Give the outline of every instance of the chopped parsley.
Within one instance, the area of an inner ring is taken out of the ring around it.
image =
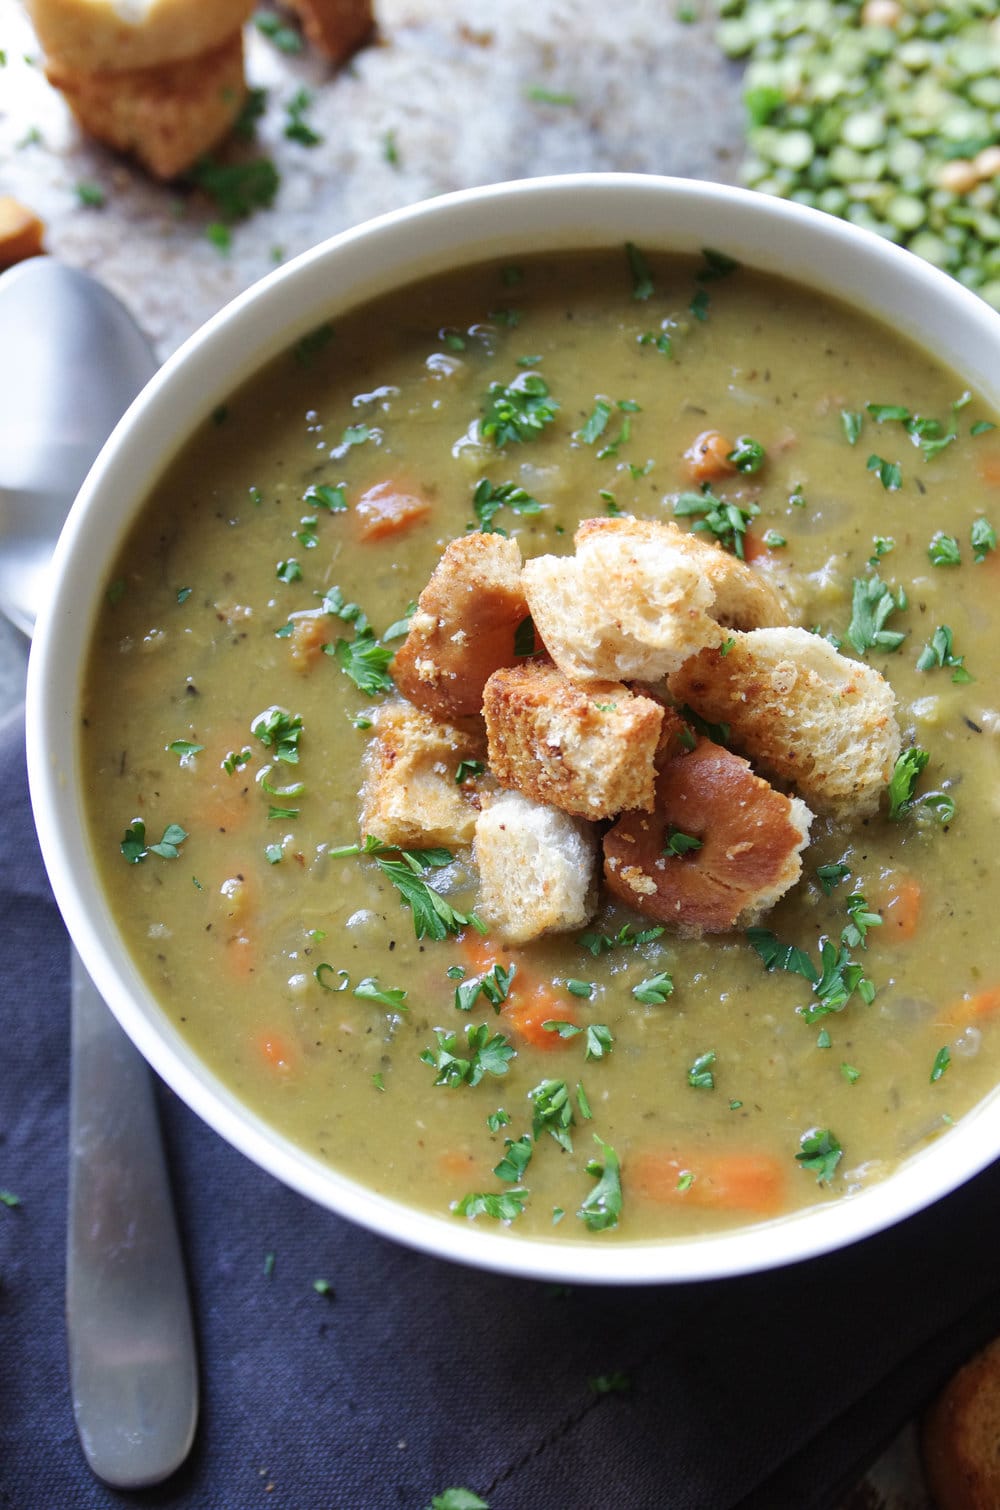
[[[484,1215],[499,1221],[512,1221],[523,1212],[529,1191],[516,1188],[507,1191],[492,1193],[485,1192],[468,1194],[453,1204],[452,1208],[456,1214],[472,1219]],[[457,1510],[460,1505],[474,1505],[481,1502],[474,1500],[461,1501],[453,1499],[447,1500],[443,1496],[435,1499],[434,1508]]]
[[[815,874],[825,895],[831,895],[834,888],[851,873],[850,867],[842,862],[835,862],[818,866]]]
[[[840,1071],[843,1078],[850,1084],[856,1083],[860,1077],[860,1071],[856,1068],[848,1063],[842,1062],[840,1066]]]
[[[457,765],[455,775],[456,784],[461,785],[468,780],[476,778],[484,774],[486,768],[483,762],[479,760],[462,759]]]
[[[996,549],[997,543],[996,533],[990,522],[982,516],[973,522],[970,533],[970,541],[974,554],[974,562],[978,564],[984,561],[988,553]]]
[[[419,1056],[422,1062],[437,1070],[434,1084],[454,1088],[462,1085],[477,1086],[486,1075],[497,1077],[507,1074],[509,1062],[515,1051],[510,1041],[503,1033],[491,1033],[488,1024],[468,1024],[465,1029],[465,1048],[468,1058],[455,1052],[460,1046],[458,1034],[438,1028],[434,1030],[437,1041],[437,1049],[427,1048]]]
[[[502,507],[510,507],[516,514],[531,515],[539,513],[542,507],[539,501],[518,485],[509,481],[495,486],[485,477],[476,486],[473,496],[473,507],[482,532],[500,532],[492,522]]]
[[[800,1138],[800,1152],[795,1156],[804,1169],[808,1169],[816,1173],[818,1184],[829,1184],[842,1156],[842,1148],[835,1134],[829,1129],[816,1129]]]
[[[201,752],[205,747],[200,744],[185,740],[174,740],[166,747],[171,753],[175,754],[182,760]]]
[[[898,462],[889,461],[873,453],[869,456],[866,464],[867,470],[874,472],[878,475],[879,480],[886,491],[898,491],[902,484],[902,468]]]
[[[268,748],[272,751],[275,759],[290,764],[298,764],[299,756],[298,746],[303,727],[301,715],[292,715],[285,709],[275,704],[253,718],[250,731]]]
[[[961,564],[961,549],[958,541],[955,537],[939,530],[934,535],[928,545],[928,557],[934,566],[956,566]]]
[[[537,372],[527,371],[520,373],[509,386],[496,382],[490,384],[481,427],[481,434],[500,448],[513,443],[523,443],[538,437],[544,428],[554,420],[559,408],[558,404],[550,395],[547,383]]]
[[[583,1200],[577,1214],[590,1231],[602,1231],[617,1227],[622,1207],[622,1197],[619,1160],[613,1148],[594,1134],[594,1140],[601,1152],[604,1163],[596,1159],[587,1162],[586,1171],[598,1181]]]
[[[758,472],[763,465],[766,455],[763,445],[749,436],[742,436],[737,439],[734,449],[728,453],[727,460],[732,462],[738,472],[745,474],[752,474]]]
[[[394,683],[388,673],[388,667],[394,656],[394,650],[376,640],[372,630],[368,628],[356,633],[352,642],[340,637],[333,645],[324,645],[324,652],[333,656],[340,668],[366,697],[393,690]]]
[[[344,488],[340,486],[335,487],[327,485],[310,485],[303,496],[303,503],[332,512],[342,512],[348,509]]]
[[[366,977],[354,988],[353,995],[358,998],[375,1001],[396,1011],[408,1011],[406,1004],[407,990],[399,988],[382,988],[375,977]]]
[[[532,1156],[534,1148],[530,1135],[526,1134],[515,1141],[507,1137],[504,1141],[505,1154],[492,1172],[500,1179],[512,1184],[518,1184],[522,1178]]]
[[[690,313],[701,322],[707,322],[710,303],[710,296],[708,290],[699,287],[694,294],[689,305]]]
[[[492,969],[481,977],[462,982],[455,990],[455,1005],[458,1010],[469,1011],[482,993],[498,1012],[508,996],[511,984],[518,968],[513,964],[507,969],[496,963]]]
[[[672,978],[665,970],[644,980],[632,988],[632,994],[638,1001],[648,1004],[662,1004],[672,995],[674,988]]]
[[[628,264],[632,279],[632,296],[634,300],[641,302],[648,300],[654,292],[654,285],[647,260],[644,254],[634,243],[628,242],[625,247]]]
[[[177,859],[179,855],[179,847],[189,835],[180,825],[173,823],[167,825],[161,838],[157,843],[147,844],[145,822],[140,818],[134,818],[131,824],[126,830],[120,845],[121,853],[129,863],[135,864],[144,860],[150,852],[164,859]]]
[[[290,558],[276,563],[276,577],[287,584],[302,580],[302,570],[298,560]]]
[[[889,809],[888,816],[891,821],[900,821],[911,810],[915,803],[914,793],[917,781],[930,759],[929,752],[917,746],[911,746],[897,757],[888,786]]]
[[[286,138],[307,147],[316,146],[324,140],[304,119],[305,113],[313,105],[313,97],[310,91],[300,87],[286,105],[287,121],[283,133]]]
[[[474,913],[464,914],[454,909],[443,896],[424,879],[421,872],[426,869],[442,868],[451,863],[453,855],[445,848],[404,851],[397,851],[394,846],[386,845],[372,835],[366,835],[363,845],[354,844],[330,850],[329,857],[373,856],[378,867],[399,891],[402,902],[412,910],[415,934],[418,939],[427,936],[439,941],[471,925],[482,934],[487,930]],[[385,859],[385,853],[399,853],[399,859]]]
[[[908,607],[908,601],[904,590],[900,587],[895,593],[874,571],[869,577],[853,579],[852,616],[847,632],[847,639],[859,655],[865,655],[870,648],[889,652],[897,650],[906,636],[906,632],[888,630],[885,626],[892,614]]]
[[[662,854],[679,857],[701,848],[703,843],[701,839],[684,833],[672,828]]]
[[[849,444],[854,447],[860,437],[863,426],[863,416],[862,412],[843,410],[840,417],[843,429]]]
[[[234,163],[223,163],[210,156],[201,159],[191,172],[192,182],[211,200],[224,223],[232,223],[248,217],[254,210],[269,207],[275,198],[280,181],[278,172],[270,159],[262,157]]]
[[[294,28],[284,25],[277,15],[264,11],[260,11],[253,15],[253,24],[259,33],[269,39],[278,50],[286,54],[294,54],[302,51],[303,43],[300,33]]]
[[[568,1088],[565,1081],[545,1079],[528,1094],[533,1104],[533,1134],[536,1142],[541,1134],[547,1132],[568,1152],[572,1152],[572,1139],[570,1130],[574,1124],[574,1116]]]
[[[971,682],[973,678],[964,665],[964,657],[953,655],[953,635],[949,626],[941,625],[936,628],[931,639],[921,652],[916,663],[917,669],[927,671],[936,667],[952,668],[953,672],[951,679],[954,684],[965,684]]]
[[[707,483],[699,493],[685,492],[674,498],[672,505],[675,515],[686,517],[700,516],[692,526],[693,531],[710,533],[726,548],[740,559],[744,559],[744,538],[748,524],[761,511],[753,501],[740,505],[718,497]]]
[[[715,1083],[712,1067],[716,1060],[716,1055],[714,1051],[707,1051],[696,1058],[687,1072],[687,1083],[694,1088],[715,1089]]]
[[[579,935],[577,942],[591,953],[595,958],[617,947],[636,946],[653,941],[661,936],[666,931],[662,925],[655,925],[647,929],[636,931],[631,924],[625,924],[615,936],[588,932]]]
[[[614,1044],[613,1034],[608,1026],[603,1024],[589,1024],[586,1029],[585,1050],[585,1060],[592,1061],[600,1059],[612,1051]]]
[[[943,1075],[949,1066],[951,1061],[950,1048],[946,1045],[939,1049],[935,1057],[930,1075],[930,1083],[936,1083]]]

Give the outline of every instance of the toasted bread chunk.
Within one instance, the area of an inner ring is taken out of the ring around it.
[[[708,581],[716,594],[709,611],[711,617],[726,628],[751,629],[787,625],[790,620],[788,609],[774,586],[753,568],[727,551],[719,544],[682,529],[673,521],[647,521],[626,516],[582,521],[575,537],[578,550],[581,543],[603,536],[645,542],[652,546],[662,541],[682,551],[687,559]]]
[[[374,716],[374,732],[364,755],[364,783],[361,790],[361,834],[370,834],[391,845],[407,848],[472,844],[478,810],[478,795],[470,783],[457,783],[456,774],[460,761],[480,758],[485,754],[481,736],[438,722],[425,712],[400,700],[384,704]]]
[[[996,1448],[1000,1438],[1000,1338],[978,1353],[956,1373],[925,1414],[920,1429],[921,1449],[928,1487],[938,1510],[995,1510],[1000,1503],[1000,1457]]]
[[[0,196],[0,271],[43,252],[44,224],[33,212],[11,196]]]
[[[802,850],[807,842],[812,815],[803,801],[780,794],[752,772],[747,761],[702,737],[691,751],[674,754],[664,762],[657,783],[655,811],[651,814],[625,813],[604,837],[604,874],[609,891],[628,905],[690,937],[751,926],[800,878]],[[699,843],[680,854],[669,853],[670,837],[679,834]]]
[[[718,644],[724,635],[710,613],[715,591],[680,543],[665,530],[603,528],[605,524],[639,525],[639,520],[586,521],[576,535],[577,549],[573,557],[540,556],[526,562],[521,578],[535,626],[549,654],[566,676],[578,682],[638,680],[658,682],[703,646]]]
[[[215,50],[236,36],[255,8],[253,0],[137,0],[26,0],[28,13],[47,60],[73,72],[100,73],[155,68]]]
[[[300,17],[305,35],[313,47],[330,62],[338,63],[346,59],[366,42],[373,31],[375,22],[372,0],[281,0],[285,7]]]
[[[596,836],[585,824],[554,808],[540,805],[516,792],[503,792],[490,799],[477,819],[473,857],[479,869],[480,885],[477,914],[508,943],[524,943],[543,934],[573,929],[587,923],[596,905]]]
[[[153,176],[167,181],[183,173],[227,134],[240,111],[246,94],[242,33],[238,31],[213,51],[162,66],[114,72],[81,72],[53,59],[46,66],[47,79],[61,91],[83,130],[106,145],[135,157]]]
[[[714,649],[695,655],[669,681],[673,695],[710,721],[729,724],[732,744],[769,775],[792,785],[816,810],[846,819],[864,818],[874,813],[901,747],[893,690],[877,670],[840,654],[827,640],[804,629],[788,628],[735,633],[726,654]]]
[[[491,771],[501,785],[572,814],[593,819],[607,818],[629,808],[653,809],[655,792],[655,761],[664,713],[662,705],[615,682],[591,682],[584,688],[569,681],[554,665],[531,662],[495,671],[485,686],[484,705]]]
[[[517,542],[494,533],[473,533],[450,542],[420,596],[407,637],[393,661],[392,674],[401,692],[415,704],[444,719],[479,714],[486,681],[495,669],[515,662],[515,632],[528,613],[521,582],[521,557]]]

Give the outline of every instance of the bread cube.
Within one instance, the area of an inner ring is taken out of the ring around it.
[[[396,700],[379,707],[374,719],[374,732],[368,744],[363,761],[364,781],[361,791],[361,835],[371,834],[387,844],[407,849],[439,846],[464,846],[472,843],[478,812],[478,792],[472,783],[456,781],[460,761],[480,759],[485,754],[481,736],[436,721],[429,714],[404,702]]]
[[[597,835],[588,825],[554,808],[540,805],[512,790],[489,798],[476,822],[473,858],[479,869],[480,889],[476,912],[507,943],[525,943],[544,934],[574,929],[588,922],[596,906]]]

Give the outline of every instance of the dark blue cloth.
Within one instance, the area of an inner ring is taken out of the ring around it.
[[[160,1103],[191,1276],[201,1357],[203,1406],[191,1460],[167,1485],[138,1494],[115,1494],[92,1479],[77,1445],[67,1382],[63,1317],[68,1059],[68,945],[42,872],[28,806],[19,718],[0,729],[0,768],[5,774],[0,840],[4,970],[0,1006],[0,1187],[20,1196],[20,1208],[0,1208],[0,1502],[4,1510],[71,1510],[132,1504],[218,1510],[421,1510],[448,1485],[472,1488],[496,1510],[784,1510],[821,1510],[836,1503],[873,1456],[967,1354],[1000,1329],[1000,1168],[993,1168],[929,1212],[848,1251],[767,1275],[674,1288],[564,1290],[475,1272],[410,1252],[341,1221],[279,1185],[219,1139],[167,1091]],[[631,1383],[628,1391],[596,1393],[589,1381],[618,1372]],[[333,1284],[332,1297],[315,1292],[317,1277]]]

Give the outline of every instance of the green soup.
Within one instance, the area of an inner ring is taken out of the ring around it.
[[[995,963],[993,878],[999,845],[995,611],[1000,565],[994,543],[1000,447],[984,404],[930,358],[888,330],[810,292],[709,257],[704,263],[644,258],[633,250],[474,267],[365,306],[282,355],[205,422],[161,480],[121,553],[91,645],[81,738],[93,855],[128,948],[176,1026],[231,1090],[298,1145],[382,1193],[458,1220],[500,1221],[513,1236],[613,1242],[721,1230],[858,1192],[940,1135],[995,1084],[1000,1064],[1000,974]],[[547,936],[511,952],[474,929],[476,880],[468,849],[421,873],[458,915],[443,939],[416,936],[413,911],[376,855],[334,853],[357,843],[362,759],[388,661],[407,613],[451,538],[484,526],[515,534],[525,556],[570,551],[577,521],[616,512],[712,527],[784,590],[798,623],[857,651],[857,581],[869,584],[865,659],[892,682],[904,741],[929,754],[902,810],[854,826],[816,820],[799,884],[765,917],[772,965],[743,933],[681,939],[603,898],[587,930]],[[684,454],[705,429],[758,442],[757,468],[716,483],[701,512],[676,512],[693,488]],[[540,376],[553,413],[536,430],[498,445],[479,430],[490,387]],[[366,490],[386,482],[424,505],[372,535],[356,505]]]

